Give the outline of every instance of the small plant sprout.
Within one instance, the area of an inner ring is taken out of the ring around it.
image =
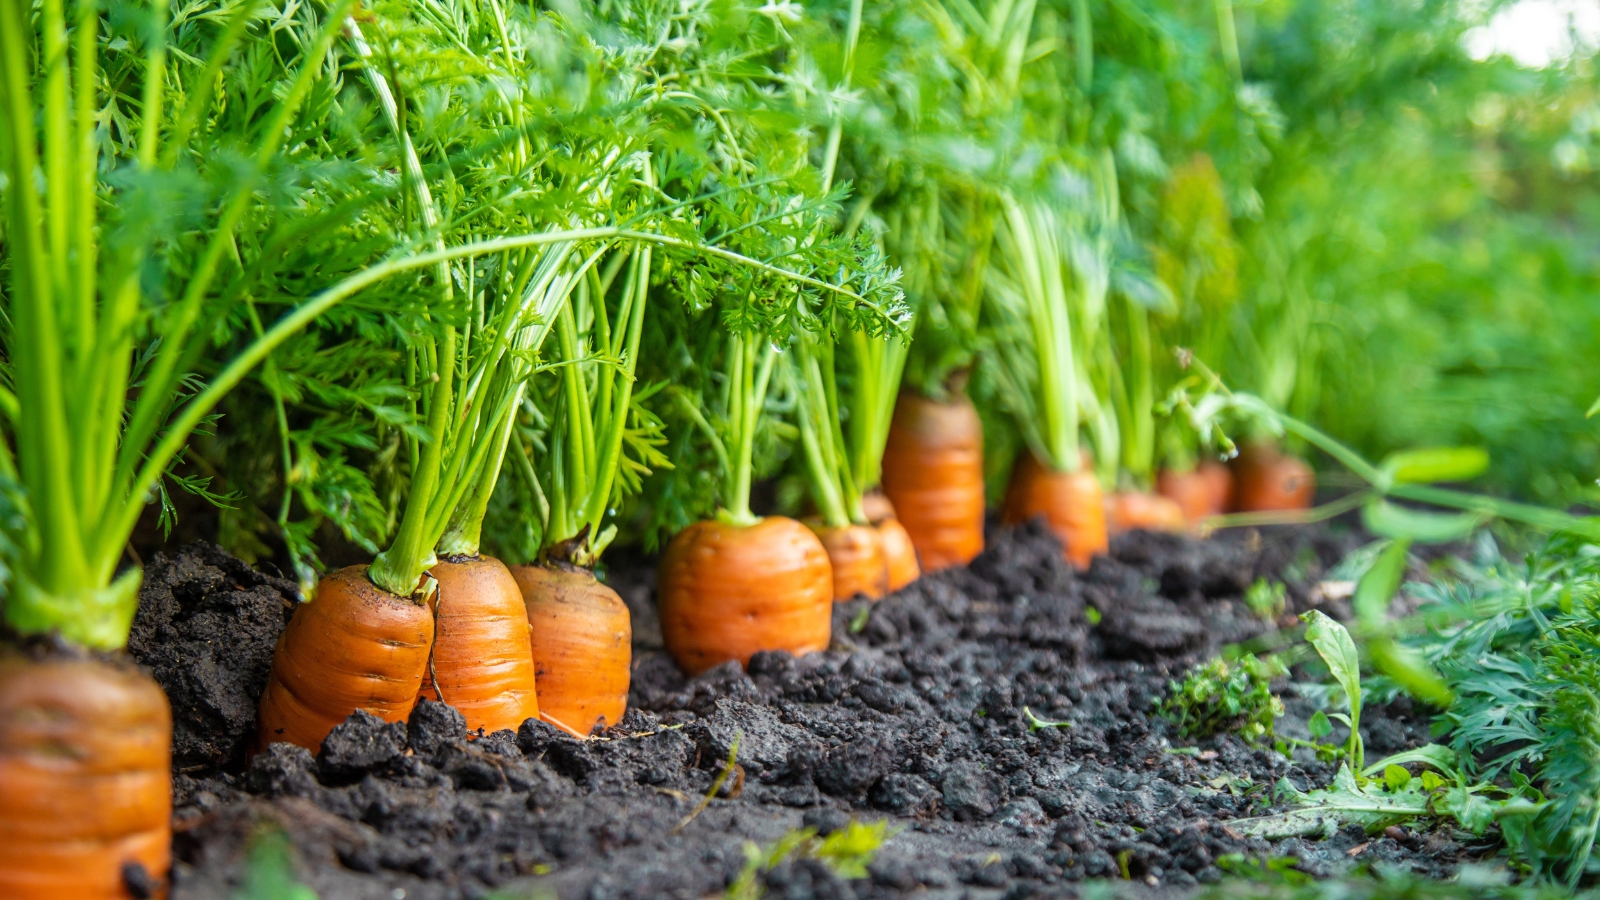
[[[1222,733],[1236,733],[1249,744],[1260,744],[1273,738],[1276,719],[1284,714],[1282,702],[1271,692],[1271,681],[1287,675],[1287,669],[1276,657],[1261,658],[1247,654],[1235,660],[1216,659],[1191,671],[1182,683],[1172,683],[1169,695],[1159,708],[1160,714],[1174,723],[1181,739],[1208,739]]]

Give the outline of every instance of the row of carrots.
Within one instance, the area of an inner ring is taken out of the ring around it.
[[[1305,464],[1260,445],[1234,461],[1160,475],[1158,494],[1102,493],[1102,480],[1075,460],[1080,412],[1111,408],[1088,390],[1119,364],[1094,313],[1106,301],[1117,178],[1110,152],[1062,152],[1071,104],[1029,94],[1092,73],[1087,4],[1074,6],[1081,60],[1047,49],[1068,44],[1033,28],[1030,3],[861,3],[803,24],[796,4],[599,4],[614,34],[566,33],[585,22],[495,0],[374,14],[350,0],[287,6],[281,17],[253,4],[221,5],[168,27],[160,0],[135,41],[92,0],[0,0],[0,163],[4,163],[4,383],[0,385],[0,545],[8,575],[4,621],[21,638],[0,651],[0,897],[39,900],[165,897],[171,868],[171,709],[159,686],[122,657],[142,574],[121,560],[143,510],[173,484],[189,438],[252,370],[282,431],[286,486],[302,475],[288,435],[296,385],[275,356],[336,306],[360,294],[336,341],[381,346],[332,380],[394,362],[405,464],[386,547],[370,563],[323,574],[278,639],[250,752],[284,741],[313,751],[356,709],[402,722],[424,697],[454,705],[479,735],[542,721],[582,738],[620,721],[627,705],[633,635],[627,606],[593,571],[615,532],[614,500],[638,493],[658,433],[642,405],[647,303],[664,294],[698,313],[714,306],[728,398],[720,438],[710,408],[691,410],[724,461],[719,514],[680,529],[660,555],[657,596],[667,648],[691,675],[766,650],[825,650],[835,601],[881,596],[981,553],[986,512],[981,416],[960,389],[932,398],[900,380],[918,320],[940,305],[973,327],[991,313],[1050,320],[1035,381],[1052,430],[1017,462],[999,514],[1008,525],[1043,517],[1081,568],[1121,529],[1190,527],[1221,511],[1303,507],[1314,486]],[[953,137],[1032,117],[1053,162],[1016,186],[953,170],[905,192],[865,189],[887,130],[814,98],[870,93],[892,119],[902,78],[856,78],[854,56],[863,39],[941,94]],[[775,370],[812,403],[800,429],[816,484],[817,521],[750,513],[751,460]],[[479,548],[503,462],[539,499],[542,536],[530,562],[509,566]],[[828,89],[781,96],[763,65],[808,67],[799,33],[817,40]],[[842,415],[833,343],[848,333],[856,394],[878,393]],[[1069,202],[1030,189],[1083,182],[1099,190],[1095,227]],[[971,341],[919,364],[923,387],[974,361]],[[559,370],[543,384],[534,378],[547,336]],[[835,168],[860,178],[847,213]],[[519,429],[533,417],[555,424],[526,445]],[[931,65],[926,55],[967,56],[981,65]],[[1088,363],[1071,364],[1072,340],[1085,340]],[[257,301],[285,310],[264,323]],[[902,291],[902,265],[922,280]],[[1155,404],[1132,389],[1141,417]]]

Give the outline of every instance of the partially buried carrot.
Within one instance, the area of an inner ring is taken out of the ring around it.
[[[616,726],[626,710],[630,676],[632,627],[628,608],[613,589],[597,581],[590,570],[562,563],[514,566],[510,571],[521,591],[529,630],[538,687],[541,718],[580,736],[587,736],[597,725]]]
[[[661,557],[658,578],[658,596],[665,644],[682,669],[692,675],[733,659],[745,664],[756,651],[785,650],[798,655],[825,649],[829,644],[833,588],[831,566],[820,540],[796,520],[774,516],[745,525],[713,520],[698,522],[676,535]]]
[[[889,571],[881,531],[874,526],[851,524],[831,527],[826,525],[808,523],[821,542],[828,556],[832,572],[833,598],[836,602],[862,596],[874,600],[882,598],[889,591]]]
[[[316,752],[329,732],[358,708],[391,722],[405,720],[417,701],[434,636],[434,616],[425,599],[399,597],[370,582],[365,565],[337,570],[322,579],[313,598],[296,609],[275,650],[268,682],[261,700],[256,750],[278,741],[296,744]]]
[[[1104,552],[1108,547],[1104,502],[1099,481],[1087,466],[1070,472],[1054,471],[1040,464],[1033,454],[1025,451],[1019,459],[1012,476],[1002,514],[1004,523],[1016,525],[1042,515],[1050,528],[1062,542],[1065,556],[1080,569],[1088,567],[1094,555]]]
[[[1188,523],[1194,525],[1207,518],[1227,511],[1232,490],[1232,474],[1226,466],[1211,460],[1205,460],[1193,469],[1186,471],[1166,469],[1159,474],[1157,480],[1157,492],[1177,503]]]
[[[921,574],[915,549],[909,534],[897,518],[892,503],[880,493],[867,494],[863,499],[864,512],[869,522],[878,529],[888,571],[887,591],[892,592],[897,591],[915,581]]]
[[[539,718],[539,706],[529,634],[529,624],[521,590],[506,566],[492,556],[446,557],[429,571],[438,580],[437,613],[432,657],[421,686],[421,696],[447,703],[462,712],[469,731],[517,730],[526,719]]]
[[[883,490],[916,549],[924,573],[969,563],[983,548],[984,497],[981,422],[971,402],[961,393],[948,401],[937,401],[903,391],[897,402],[883,457]]]
[[[165,696],[155,682],[132,666],[118,666],[86,658],[52,657],[35,661],[17,654],[0,657],[0,896],[12,900],[94,900],[129,897],[128,874],[141,871],[155,897],[164,897],[171,858],[171,711]]]
[[[1105,497],[1106,521],[1108,533],[1113,535],[1135,530],[1180,532],[1187,523],[1182,507],[1175,501],[1165,496],[1141,491],[1116,491]]]
[[[1306,461],[1284,453],[1271,442],[1259,441],[1245,445],[1234,462],[1234,482],[1233,509],[1243,512],[1304,510],[1311,506],[1315,492],[1315,475]]]

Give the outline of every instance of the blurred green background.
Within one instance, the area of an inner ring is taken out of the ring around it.
[[[1595,168],[1600,165],[1600,112],[1593,41],[1600,9],[1545,0],[1506,3],[1357,0],[1234,4],[1243,87],[1271,104],[1278,132],[1263,139],[1266,159],[1247,183],[1219,157],[1239,246],[1239,288],[1220,365],[1230,381],[1283,404],[1375,456],[1400,447],[1448,443],[1481,444],[1493,455],[1489,488],[1553,504],[1600,500],[1600,418],[1584,418],[1600,389],[1600,209]],[[1171,13],[1197,30],[1220,32],[1208,19],[1226,3],[1193,3]]]

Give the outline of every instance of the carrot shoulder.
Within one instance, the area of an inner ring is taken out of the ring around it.
[[[1041,514],[1050,529],[1062,542],[1065,556],[1081,570],[1088,567],[1094,555],[1105,552],[1108,546],[1104,501],[1100,484],[1091,470],[1085,467],[1072,472],[1058,472],[1041,465],[1032,453],[1025,452],[1019,459],[1013,473],[1002,515],[1005,524],[1021,524]]]

